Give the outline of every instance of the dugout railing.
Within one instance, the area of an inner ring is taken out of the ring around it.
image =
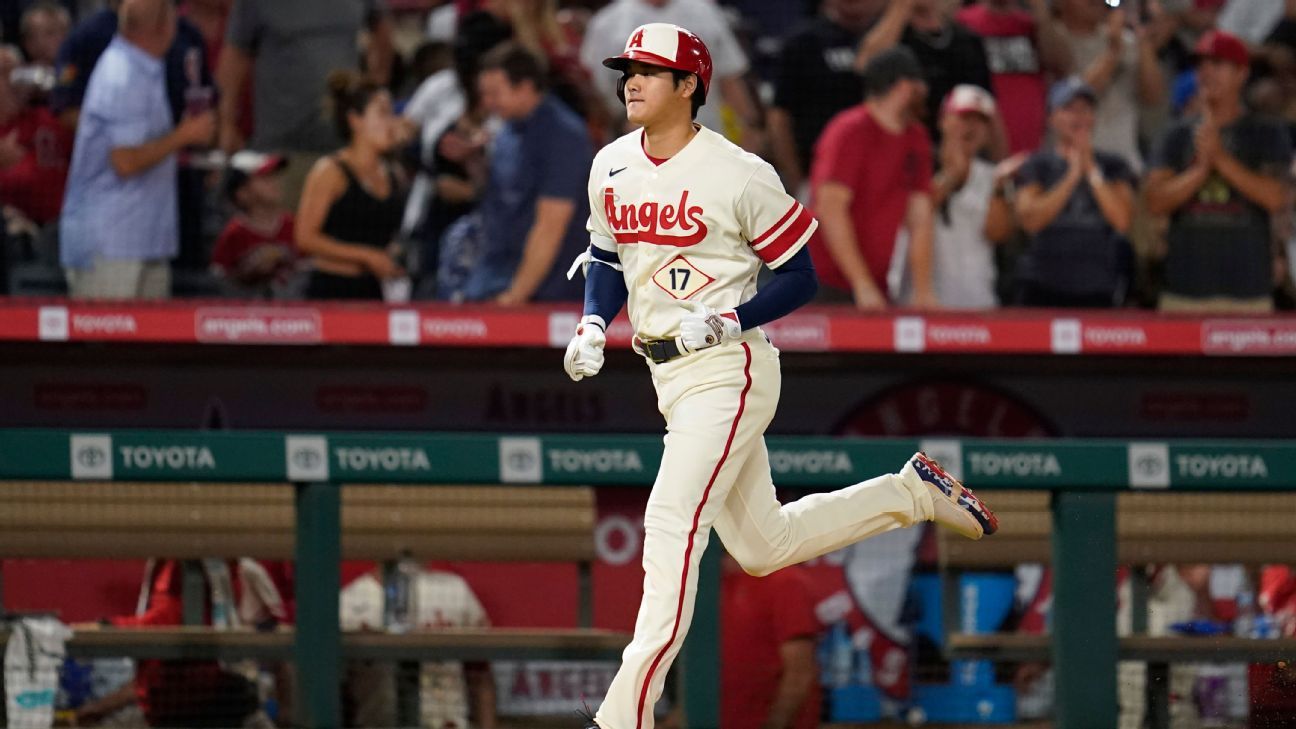
[[[298,669],[298,724],[307,727],[338,727],[337,667],[349,649],[338,627],[338,570],[342,551],[341,484],[524,484],[647,487],[652,483],[661,454],[660,437],[377,433],[283,433],[259,431],[108,431],[0,430],[0,481],[265,482],[293,484],[298,621],[292,637],[260,637],[256,650],[272,656],[291,655]],[[1118,492],[1247,491],[1296,492],[1296,444],[1278,441],[1187,441],[895,439],[864,440],[782,437],[768,440],[773,462],[789,469],[774,473],[780,488],[830,489],[871,476],[921,447],[979,488],[1049,491],[1054,599],[1048,650],[1056,669],[1056,726],[1065,729],[1117,725],[1116,661],[1122,653],[1116,633],[1117,497]],[[684,711],[691,729],[718,727],[719,659],[718,550],[708,550],[700,576],[697,614],[682,658]],[[430,655],[436,646],[412,644],[407,636],[377,636],[362,652],[405,659]],[[1271,644],[1255,649],[1256,660],[1275,655]],[[201,636],[187,636],[191,650],[203,651]],[[1275,563],[1296,560],[1296,555],[1274,553]],[[797,468],[809,462],[834,464],[832,468]],[[1295,644],[1287,640],[1275,650],[1282,656]],[[152,651],[166,651],[165,640]]]

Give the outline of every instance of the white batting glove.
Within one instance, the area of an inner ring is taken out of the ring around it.
[[[564,370],[573,381],[579,381],[585,377],[591,377],[599,373],[604,362],[604,348],[606,341],[605,331],[606,325],[603,319],[596,315],[587,315],[581,319],[572,338],[567,347],[564,359]]]
[[[681,332],[680,341],[690,352],[714,346],[741,337],[742,328],[735,311],[731,309],[717,311],[696,302],[685,301],[684,304],[691,310],[682,317],[680,327]]]

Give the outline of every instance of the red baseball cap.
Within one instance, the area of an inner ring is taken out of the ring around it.
[[[697,74],[704,97],[710,90],[713,65],[711,56],[705,43],[696,35],[687,29],[667,23],[649,23],[636,28],[629,37],[621,54],[604,60],[603,66],[623,72],[632,61]]]
[[[1236,36],[1219,30],[1210,30],[1201,36],[1193,51],[1193,60],[1198,62],[1205,58],[1218,59],[1244,67],[1248,67],[1250,62],[1250,54],[1246,43]]]

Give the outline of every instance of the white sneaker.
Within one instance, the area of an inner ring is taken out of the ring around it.
[[[970,490],[950,475],[935,461],[922,452],[917,452],[905,465],[900,474],[904,478],[910,478],[910,472],[931,489],[934,509],[933,521],[975,541],[985,535],[994,534],[998,528],[998,521],[993,511]]]

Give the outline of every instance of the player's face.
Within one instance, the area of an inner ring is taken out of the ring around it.
[[[692,77],[677,85],[673,74],[666,68],[635,62],[626,67],[624,89],[628,121],[639,126],[645,126],[677,111],[681,104],[687,110],[691,103],[689,98],[696,84]]]

